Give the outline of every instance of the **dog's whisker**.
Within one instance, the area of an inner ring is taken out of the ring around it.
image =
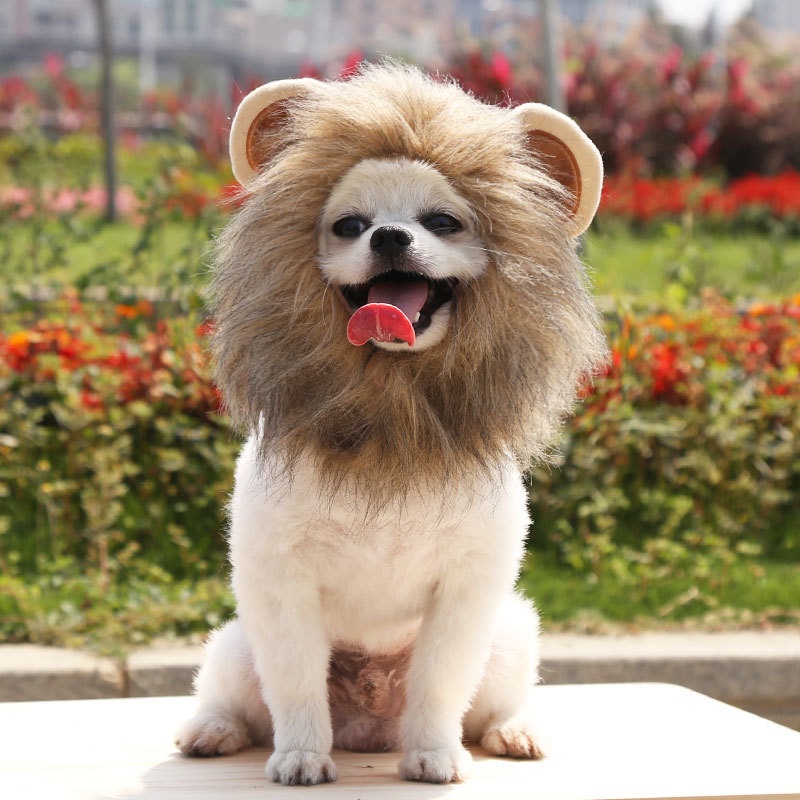
[[[324,287],[323,292],[320,299],[320,307],[321,319],[323,328],[327,327],[325,316],[327,305],[326,301],[328,297],[328,293],[331,288],[329,282],[324,282]]]

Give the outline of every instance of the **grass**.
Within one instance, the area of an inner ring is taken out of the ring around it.
[[[597,294],[618,297],[633,294],[642,302],[662,301],[677,283],[692,289],[710,285],[737,297],[764,298],[800,292],[800,239],[786,236],[777,231],[771,235],[743,233],[734,236],[687,230],[676,225],[665,225],[655,231],[645,234],[635,234],[623,228],[592,230],[585,243],[584,259],[589,265]]]
[[[682,627],[728,628],[800,623],[800,563],[778,563],[764,559],[756,559],[736,565],[728,575],[721,576],[714,590],[698,591],[691,575],[646,585],[638,585],[576,572],[558,563],[551,555],[528,553],[520,578],[520,588],[535,600],[540,610],[545,628],[550,630],[567,629],[600,632],[621,628]]]
[[[43,225],[20,224],[8,229],[6,239],[0,250],[3,261],[2,271],[8,282],[18,285],[23,284],[89,286],[123,284],[138,287],[175,287],[200,285],[205,268],[205,256],[210,240],[210,230],[195,224],[171,220],[147,230],[124,222],[109,224],[98,222],[74,223],[68,228],[56,221]]]
[[[92,650],[102,655],[119,658],[155,639],[178,637],[198,640],[232,614],[234,606],[222,563],[218,574],[190,580],[174,578],[154,564],[141,561],[129,566],[124,574],[111,575],[78,563],[64,561],[43,566],[35,576],[0,575],[0,642],[27,642]],[[657,628],[681,628],[728,629],[736,627],[766,627],[800,623],[800,565],[758,561],[736,567],[711,595],[695,591],[691,576],[650,586],[632,586],[579,574],[566,568],[547,555],[529,554],[522,568],[520,588],[538,603],[545,631],[567,630],[598,633]]]
[[[80,563],[62,560],[53,564],[43,564],[38,572],[32,575],[3,574],[0,578],[0,642],[24,642],[92,650],[104,656],[119,657],[156,639],[176,637],[198,637],[205,634],[233,613],[233,601],[221,564],[219,575],[194,579],[177,579],[150,562],[139,561],[122,574],[112,575]]]

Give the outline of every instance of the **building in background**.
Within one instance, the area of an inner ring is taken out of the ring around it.
[[[640,29],[655,6],[654,0],[560,0],[561,14],[576,28],[592,31],[600,41],[610,45],[620,44]]]
[[[130,61],[138,74],[139,89],[146,90],[165,83],[189,92],[215,92],[226,98],[233,83],[246,87],[253,79],[265,80],[293,75],[310,66],[327,67],[333,72],[354,51],[369,57],[390,54],[435,67],[450,62],[454,52],[479,42],[515,55],[539,46],[536,36],[541,0],[109,0],[115,54]],[[89,0],[0,0],[0,72],[24,71],[27,65],[39,65],[46,53],[60,53],[71,65],[91,64],[96,52],[96,29],[93,6]],[[559,0],[566,26],[587,30],[602,43],[615,45],[635,37],[654,5],[654,0]],[[754,0],[753,16],[764,25],[782,30],[800,30],[800,3],[795,0]]]
[[[140,88],[145,91],[158,83],[194,85],[207,90],[223,87],[240,60],[236,45],[235,13],[237,9],[248,11],[249,0],[108,0],[115,56],[138,61]],[[93,3],[88,0],[0,0],[0,70],[25,70],[26,66],[38,64],[48,53],[59,53],[73,66],[89,65],[95,57],[97,49],[97,29]]]
[[[458,0],[398,0],[389,3],[364,0],[109,0],[115,54],[120,57],[138,59],[142,90],[161,83],[214,87],[255,74],[267,78],[296,74],[305,64],[323,65],[357,51],[370,55],[389,53],[427,64],[444,59],[453,51]],[[0,69],[24,69],[26,63],[37,64],[46,53],[58,52],[79,63],[96,50],[96,28],[92,5],[88,0],[0,0]]]
[[[751,15],[753,19],[774,35],[781,37],[800,37],[800,2],[796,0],[754,0]]]

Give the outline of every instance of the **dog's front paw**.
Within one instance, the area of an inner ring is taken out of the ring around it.
[[[540,759],[546,754],[541,735],[530,725],[518,720],[511,720],[506,723],[489,728],[484,734],[481,740],[482,747],[493,755],[506,756],[517,758]]]
[[[302,750],[276,751],[269,758],[266,767],[266,776],[274,782],[289,785],[311,785],[335,781],[337,776],[334,762],[328,754]]]
[[[251,744],[245,725],[239,720],[229,715],[211,711],[202,711],[187,722],[177,736],[176,744],[184,755],[202,757],[233,754]]]
[[[467,750],[460,746],[453,748],[444,748],[433,750],[412,750],[406,753],[401,761],[399,769],[401,777],[407,780],[440,783],[459,782],[465,780],[470,775],[472,764],[472,756]]]

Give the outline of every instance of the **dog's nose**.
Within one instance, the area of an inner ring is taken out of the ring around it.
[[[400,227],[384,226],[375,230],[370,239],[370,247],[372,251],[379,255],[389,259],[401,257],[412,241],[412,235],[406,230]]]

